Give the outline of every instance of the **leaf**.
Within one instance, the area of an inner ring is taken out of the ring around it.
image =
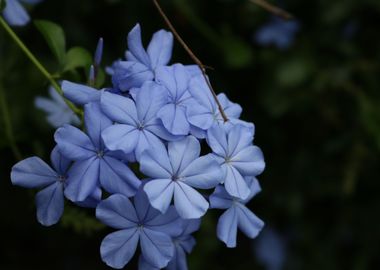
[[[41,33],[44,37],[48,45],[53,53],[56,57],[60,65],[63,66],[65,59],[66,50],[65,47],[65,35],[63,29],[58,25],[52,22],[43,20],[38,20],[34,22],[36,26]]]
[[[77,68],[81,67],[85,68],[90,66],[92,62],[92,58],[90,53],[85,49],[80,47],[73,47],[68,51],[66,55],[65,64],[63,70],[64,72],[73,70]]]

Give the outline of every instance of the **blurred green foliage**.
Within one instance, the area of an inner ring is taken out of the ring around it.
[[[255,31],[269,19],[270,14],[246,0],[161,0],[162,5],[183,37],[203,62],[216,70],[208,72],[217,92],[226,92],[230,98],[244,107],[243,118],[256,124],[256,144],[263,149],[267,164],[266,172],[259,177],[263,190],[250,204],[252,210],[269,225],[284,234],[288,240],[288,253],[286,269],[354,269],[379,269],[380,232],[376,216],[380,211],[379,187],[380,163],[380,2],[376,0],[327,0],[315,1],[285,0],[280,2],[301,22],[301,28],[290,50],[281,51],[273,47],[260,47],[253,39]],[[61,223],[53,228],[43,228],[36,222],[32,198],[26,190],[11,186],[8,174],[15,161],[2,117],[0,121],[0,200],[2,243],[0,250],[0,269],[108,269],[101,262],[98,252],[100,242],[107,230],[93,219],[93,212],[81,212],[70,206]],[[70,0],[57,2],[47,0],[32,9],[32,18],[53,21],[63,29],[65,36],[56,29],[52,31],[61,38],[60,44],[46,43],[33,24],[16,30],[24,41],[54,75],[86,83],[92,52],[100,35],[105,39],[105,62],[108,66],[116,59],[123,57],[126,44],[126,35],[136,22],[141,22],[146,43],[153,32],[165,26],[150,1],[125,0],[79,1]],[[0,29],[0,89],[7,100],[14,132],[13,136],[24,157],[38,155],[47,160],[53,145],[53,132],[40,112],[33,107],[34,96],[47,94],[47,82],[9,38],[4,31]],[[220,211],[212,211],[204,220],[201,231],[197,233],[198,244],[190,258],[190,269],[263,269],[253,256],[252,241],[241,235],[237,250],[226,249],[216,238],[215,228]],[[192,61],[177,43],[174,52],[173,61],[188,63]],[[40,22],[36,24],[43,33],[58,27]]]

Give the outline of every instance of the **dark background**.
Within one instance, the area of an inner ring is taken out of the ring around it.
[[[379,191],[380,185],[380,2],[376,0],[323,0],[317,1],[285,0],[280,3],[300,21],[300,28],[290,49],[280,50],[273,46],[263,47],[255,42],[254,33],[271,18],[271,14],[246,0],[162,0],[162,5],[185,40],[204,63],[215,68],[208,73],[217,92],[226,92],[232,101],[240,103],[244,110],[242,118],[256,124],[255,143],[263,149],[267,165],[265,172],[259,178],[263,190],[249,205],[254,212],[286,239],[286,262],[283,269],[354,269],[380,269]],[[44,228],[36,222],[33,196],[35,192],[12,186],[9,177],[10,169],[17,160],[12,153],[1,118],[0,129],[0,269],[107,269],[99,257],[100,240],[109,232],[94,220],[92,211],[83,211],[68,205],[66,214],[60,223],[50,228]],[[32,8],[32,17],[54,21],[62,26],[66,33],[67,47],[81,46],[93,51],[100,36],[105,40],[104,64],[109,65],[124,54],[127,33],[137,22],[141,23],[145,45],[149,41],[151,34],[165,25],[149,0],[82,0],[46,1]],[[34,108],[33,101],[36,95],[47,95],[47,82],[4,32],[0,28],[0,80],[8,101],[14,132],[14,138],[24,157],[38,155],[47,161],[53,145],[53,130],[46,122],[43,113]],[[254,256],[253,241],[240,234],[237,249],[228,249],[216,239],[216,222],[220,212],[215,211],[204,218],[201,231],[197,233],[198,244],[190,257],[190,269],[265,269]],[[32,24],[15,30],[42,62],[53,72],[58,69],[53,56],[39,32]],[[177,43],[174,50],[173,61],[191,64],[191,60]],[[133,262],[126,269],[137,269]]]

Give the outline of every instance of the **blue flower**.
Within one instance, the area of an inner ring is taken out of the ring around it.
[[[265,166],[262,152],[257,146],[253,146],[252,143],[254,132],[253,128],[249,128],[242,125],[236,125],[229,128],[222,126],[215,126],[208,130],[207,137],[207,141],[213,152],[213,156],[218,162],[223,170],[224,174],[222,181],[227,191],[230,195],[238,198],[245,199],[249,196],[249,188],[243,176],[255,176],[260,174],[264,170]]]
[[[133,87],[141,87],[145,81],[152,81],[154,78],[154,72],[158,67],[167,65],[171,57],[173,45],[173,35],[169,32],[162,30],[159,31],[154,34],[148,46],[147,50],[144,49],[141,38],[141,29],[138,23],[130,32],[128,35],[128,50],[126,53],[126,57],[127,61],[118,61],[113,64],[112,69],[113,73],[112,80],[115,86],[123,91],[128,90]]]
[[[23,26],[27,24],[30,20],[30,18],[27,12],[23,6],[21,5],[20,1],[29,4],[36,4],[42,1],[43,0],[5,0],[6,2],[6,6],[4,10],[3,11],[3,15],[5,19],[10,25],[15,26]]]
[[[103,38],[100,38],[97,44],[97,45],[94,56],[94,63],[96,67],[100,66],[102,58],[103,52],[104,43]]]
[[[108,265],[114,268],[121,269],[128,263],[134,254],[140,242],[141,252],[148,264],[158,268],[164,268],[173,257],[174,247],[170,235],[181,229],[181,220],[172,206],[164,215],[150,206],[145,194],[140,190],[134,198],[134,204],[126,197],[120,194],[113,195],[99,204],[96,211],[96,216],[100,221],[109,226],[119,230],[105,237],[101,244],[100,250],[103,261]]]
[[[300,27],[298,22],[294,21],[286,21],[277,17],[273,17],[268,23],[264,25],[256,32],[255,37],[257,43],[263,46],[275,45],[280,49],[285,49],[289,48],[292,44],[296,33],[298,32]]]
[[[50,125],[57,128],[62,126],[66,124],[80,125],[80,120],[73,112],[68,106],[65,102],[62,96],[57,93],[54,88],[50,87],[49,92],[51,99],[43,97],[35,97],[35,106],[40,109],[47,113],[47,120]]]
[[[286,239],[283,238],[285,237],[272,228],[266,227],[260,234],[254,243],[254,249],[257,259],[260,263],[264,265],[267,270],[280,270],[284,268],[284,264],[286,259]]]
[[[193,188],[208,189],[213,188],[220,183],[222,173],[218,164],[210,155],[199,157],[200,153],[200,145],[198,140],[194,136],[189,136],[181,140],[168,143],[167,149],[161,144],[152,149],[147,150],[142,154],[140,162],[140,170],[146,175],[152,178],[143,188],[146,193],[152,206],[165,214],[174,196],[174,204],[180,216],[185,219],[191,219],[198,218],[204,215],[207,210],[209,205],[205,198],[197,191]]]
[[[37,218],[40,223],[45,226],[49,226],[57,223],[62,215],[64,208],[64,189],[67,177],[67,171],[71,163],[71,161],[62,156],[56,146],[51,153],[51,161],[53,168],[46,164],[44,161],[37,157],[31,157],[19,162],[13,166],[11,174],[11,180],[14,185],[16,185],[28,188],[42,188],[42,190],[36,194]]]
[[[190,106],[187,107],[187,118],[190,124],[198,128],[204,132],[213,126],[217,124],[224,124],[224,120],[221,115],[219,109],[215,100],[211,93],[209,88],[203,76],[199,75],[191,79],[189,87],[189,92],[196,102]],[[230,102],[224,93],[222,93],[217,96],[220,103],[225,113],[229,120],[228,123],[231,124],[235,124],[239,123],[247,126],[248,127],[253,127],[253,124],[245,122],[239,119],[242,110],[241,106],[235,103]],[[205,138],[205,135],[201,136]]]
[[[136,192],[140,182],[134,174],[120,158],[119,153],[110,151],[105,147],[101,137],[101,132],[106,128],[112,125],[112,122],[101,112],[98,103],[85,104],[85,123],[87,134],[77,128],[67,125],[57,130],[55,134],[55,139],[59,148],[61,153],[75,162],[68,173],[69,180],[66,187],[65,192],[66,197],[75,202],[80,202],[85,200],[94,192],[100,189],[100,184],[108,193],[120,193],[129,196],[133,196]]]
[[[187,119],[186,114],[186,109],[194,104],[194,100],[188,91],[190,76],[184,66],[180,64],[177,64],[170,67],[163,67],[158,69],[156,75],[156,82],[164,86],[168,93],[168,103],[159,110],[157,115],[161,120],[166,129],[171,133],[175,135],[187,135],[190,131],[190,124]]]
[[[113,150],[121,150],[127,154],[133,152],[139,161],[142,152],[146,149],[162,144],[160,138],[167,140],[172,140],[177,138],[168,133],[162,125],[161,121],[157,118],[157,113],[167,102],[167,94],[163,87],[153,82],[146,82],[136,94],[135,101],[129,98],[105,92],[101,97],[101,106],[103,111],[109,118],[117,123],[104,130],[102,136],[108,149]]]
[[[230,248],[236,247],[237,229],[238,228],[251,238],[255,238],[264,226],[264,222],[261,220],[244,205],[253,198],[261,189],[256,178],[252,177],[247,177],[245,180],[249,187],[250,195],[244,200],[231,196],[222,185],[218,186],[210,197],[210,204],[211,208],[223,209],[227,209],[219,219],[217,227],[217,236],[222,241]]]

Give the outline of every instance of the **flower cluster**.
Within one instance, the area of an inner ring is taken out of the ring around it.
[[[13,184],[31,188],[42,188],[36,199],[38,221],[44,225],[52,225],[58,221],[63,212],[64,197],[80,206],[96,208],[96,217],[103,223],[117,230],[105,237],[100,246],[101,257],[106,264],[114,268],[123,268],[134,255],[138,246],[141,251],[139,261],[139,269],[187,269],[186,254],[190,253],[196,241],[191,234],[198,230],[202,218],[210,208],[224,209],[217,226],[217,237],[229,247],[235,247],[238,228],[250,238],[255,238],[265,224],[245,206],[260,189],[256,176],[263,172],[265,165],[261,150],[253,145],[254,125],[239,119],[242,110],[239,105],[230,101],[225,94],[219,94],[217,98],[229,121],[223,120],[220,109],[199,68],[180,64],[169,65],[173,44],[173,35],[163,29],[155,33],[146,50],[143,46],[139,24],[128,34],[128,49],[125,60],[117,60],[108,70],[112,77],[113,86],[102,90],[63,80],[62,87],[65,97],[75,104],[84,108],[84,130],[65,124],[56,130],[54,137],[57,144],[52,153],[52,168],[36,156],[17,163],[13,168],[11,176]]]

